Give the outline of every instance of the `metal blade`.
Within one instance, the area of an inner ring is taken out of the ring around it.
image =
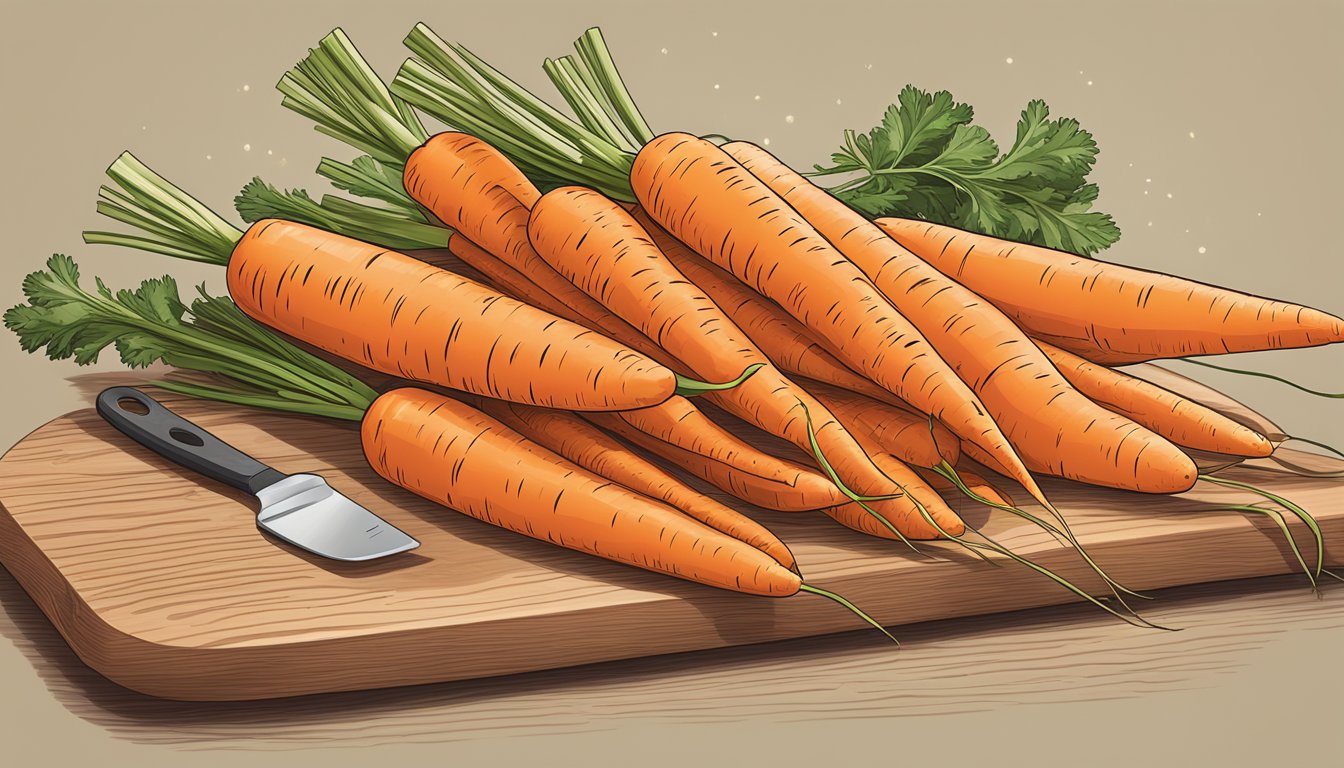
[[[324,557],[347,561],[360,561],[378,558],[418,547],[419,542],[366,509],[332,489],[323,478],[313,475],[299,474],[289,476],[259,491],[257,495],[262,504],[256,522],[261,529],[293,545]]]

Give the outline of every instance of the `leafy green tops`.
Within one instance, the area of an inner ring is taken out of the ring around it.
[[[1003,155],[987,130],[972,123],[973,108],[957,101],[945,90],[930,94],[908,85],[885,114],[882,123],[866,134],[845,131],[843,148],[832,155],[832,166],[816,166],[815,176],[852,173],[861,174],[829,191],[870,218],[889,216],[925,219],[1013,240],[1024,241],[1081,254],[1093,254],[1118,240],[1120,232],[1108,214],[1089,210],[1098,193],[1097,185],[1085,182],[1099,152],[1092,136],[1070,117],[1050,120],[1047,105],[1036,99],[1022,111],[1013,145]]]

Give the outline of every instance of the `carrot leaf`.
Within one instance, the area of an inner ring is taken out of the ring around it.
[[[1020,116],[1013,145],[1003,154],[987,130],[972,123],[973,109],[942,90],[931,94],[907,84],[877,126],[867,133],[845,131],[842,148],[831,156],[831,166],[816,166],[813,176],[848,174],[856,177],[830,189],[835,196],[869,217],[891,216],[926,219],[1008,239],[1023,241],[1087,255],[1110,246],[1121,234],[1109,215],[1090,210],[1098,195],[1097,185],[1085,183],[1098,151],[1092,136],[1071,118],[1049,119],[1049,108],[1040,100],[1030,102]]]
[[[333,186],[358,196],[378,200],[399,211],[403,211],[421,220],[427,220],[418,205],[408,195],[404,187],[403,174],[398,168],[380,162],[368,155],[356,157],[350,164],[323,157],[317,168],[317,173],[329,179]]]
[[[445,248],[452,234],[451,230],[430,223],[421,215],[403,210],[370,205],[330,195],[324,195],[320,201],[313,200],[304,189],[281,191],[259,178],[253,178],[233,200],[240,217],[250,223],[270,217],[307,224],[331,232],[394,249]]]
[[[47,270],[27,275],[22,286],[28,303],[16,306],[4,313],[4,324],[18,335],[21,348],[31,353],[43,348],[51,360],[73,358],[79,366],[96,362],[101,351],[113,345],[126,366],[139,369],[159,361],[176,368],[224,377],[228,384],[195,385],[201,397],[208,390],[227,402],[247,402],[286,411],[358,420],[378,393],[343,370],[297,348],[244,315],[229,299],[202,294],[188,306],[179,297],[176,282],[169,276],[146,280],[136,289],[112,291],[98,278],[93,292],[81,287],[79,268],[72,258],[57,254],[48,259]]]

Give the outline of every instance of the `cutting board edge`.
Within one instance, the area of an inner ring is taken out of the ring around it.
[[[333,680],[330,669],[357,669],[369,653],[385,653],[390,638],[400,647],[423,642],[450,646],[485,642],[515,622],[536,631],[538,618],[527,616],[500,621],[406,629],[394,632],[251,646],[176,646],[147,640],[120,630],[92,611],[55,566],[30,539],[0,501],[0,560],[48,617],[82,662],[118,685],[149,696],[179,701],[245,701],[489,678],[646,657],[671,655],[866,630],[839,613],[801,634],[787,629],[763,630],[757,639],[727,638],[689,622],[690,631],[676,637],[640,632],[638,644],[627,641],[617,650],[596,638],[589,644],[570,639],[565,656],[534,656],[535,661],[520,665],[515,659],[496,669],[453,665],[451,654],[434,658],[430,675],[422,659],[391,676],[384,667],[368,678],[356,674]],[[628,624],[667,624],[666,612],[694,611],[692,603],[671,598],[634,605],[605,605],[542,617],[566,629],[592,621],[600,625],[602,611],[620,611]],[[1023,592],[1016,604],[992,611],[970,609],[941,616],[888,623],[893,627],[978,615],[991,615],[1078,602],[1077,598],[1063,591]],[[256,672],[284,662],[278,656],[297,656],[313,666],[313,675],[256,677]],[[1286,560],[1249,575],[1243,571],[1214,578],[1200,577],[1173,586],[1260,577],[1295,572]],[[833,579],[829,586],[843,592],[855,592],[872,574],[856,573]],[[1343,558],[1329,557],[1330,564],[1344,564]],[[160,674],[166,665],[173,675]]]

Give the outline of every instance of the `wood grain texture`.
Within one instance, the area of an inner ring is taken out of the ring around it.
[[[164,397],[171,407],[283,472],[311,471],[423,542],[421,550],[383,562],[349,564],[320,561],[265,538],[253,525],[250,499],[192,475],[129,443],[88,410],[67,415],[33,432],[0,460],[0,557],[85,663],[123,685],[159,697],[212,700],[262,698],[491,676],[587,663],[840,632],[860,626],[856,618],[821,598],[763,599],[725,593],[585,557],[489,527],[386,485],[364,464],[354,426]],[[1046,488],[1096,557],[1121,581],[1140,589],[1289,572],[1295,567],[1271,522],[1214,510],[1223,503],[1256,501],[1250,495],[1213,487],[1174,497],[1150,497],[1055,483]],[[946,543],[931,546],[933,559],[857,535],[811,516],[771,515],[764,520],[791,545],[810,581],[844,593],[886,623],[894,625],[1063,603],[1073,596],[1023,568],[977,561]],[[964,509],[969,522],[1018,551],[1095,590],[1101,586],[1070,551],[1018,518]],[[1344,533],[1344,505],[1337,500],[1338,482],[1242,468],[1226,475],[1272,488],[1316,512],[1329,540]]]
[[[1311,664],[1284,656],[1344,633],[1344,584],[1326,584],[1322,601],[1310,595],[1301,576],[1278,576],[1160,590],[1146,612],[1151,618],[1183,629],[1176,633],[1138,630],[1078,604],[902,626],[899,651],[870,631],[595,664],[495,678],[287,699],[231,702],[177,702],[145,696],[112,683],[82,663],[12,577],[0,571],[0,633],[35,670],[46,690],[71,716],[100,728],[120,741],[184,750],[241,750],[290,756],[310,750],[477,743],[499,747],[503,740],[593,734],[591,744],[605,746],[625,728],[657,723],[663,730],[701,736],[709,726],[766,734],[813,724],[831,734],[846,723],[881,722],[874,738],[885,743],[894,733],[922,731],[924,726],[897,724],[957,721],[974,712],[1030,712],[1038,722],[1061,706],[1097,709],[1108,702],[1138,700],[1150,707],[1189,691],[1216,700],[1254,667],[1264,675]],[[1095,723],[1095,738],[1115,737],[1115,726]],[[1303,751],[1318,740],[1299,740]]]

